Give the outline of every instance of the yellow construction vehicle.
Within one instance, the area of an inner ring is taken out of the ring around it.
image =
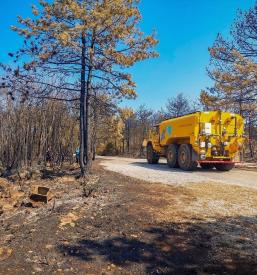
[[[211,111],[207,112],[197,112],[176,118],[166,120],[155,126],[155,129],[149,133],[149,138],[143,142],[143,146],[146,147],[147,157],[148,163],[153,164],[158,163],[160,157],[166,157],[168,165],[172,168],[179,167],[186,171],[195,169],[199,163],[203,169],[210,169],[215,168],[222,171],[229,171],[234,167],[235,163],[239,161],[239,155],[243,146],[244,138],[244,120],[240,115],[232,113],[219,111]]]

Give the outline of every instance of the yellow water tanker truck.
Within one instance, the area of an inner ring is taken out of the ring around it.
[[[146,148],[148,164],[157,164],[161,156],[167,158],[167,164],[172,168],[180,167],[182,169],[187,171],[195,169],[200,164],[203,169],[210,169],[215,168],[221,171],[229,171],[234,167],[235,163],[239,161],[239,155],[243,146],[244,138],[244,120],[240,115],[232,113],[219,111],[211,111],[207,112],[197,112],[176,118],[166,120],[155,126],[155,129],[149,133],[149,137],[143,144]]]

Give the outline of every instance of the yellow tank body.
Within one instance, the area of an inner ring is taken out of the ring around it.
[[[158,125],[155,133],[152,132],[149,137],[149,140],[145,141],[145,146],[152,146],[153,151],[156,160],[161,156],[167,157],[171,168],[176,156],[182,167],[183,149],[185,154],[191,157],[191,162],[199,163],[206,167],[211,167],[211,164],[217,164],[215,167],[222,163],[235,163],[238,159],[239,153],[243,145],[244,140],[243,136],[244,132],[244,120],[240,115],[228,112],[214,111],[210,111],[208,112],[198,112],[176,118],[163,121]],[[173,157],[173,162],[169,161]],[[187,171],[192,169],[183,169]],[[190,156],[188,154],[190,149]]]

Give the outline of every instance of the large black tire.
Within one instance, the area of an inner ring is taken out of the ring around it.
[[[202,163],[200,164],[202,168],[203,169],[207,169],[205,170],[209,169],[213,169],[214,168],[214,164],[210,163]]]
[[[185,144],[183,144],[179,146],[178,155],[178,161],[180,168],[186,171],[190,171],[196,169],[197,165],[197,162],[192,160],[192,149],[191,145]]]
[[[166,155],[167,159],[167,163],[170,168],[177,168],[178,166],[178,146],[175,144],[170,144],[167,149]]]
[[[157,164],[159,160],[159,156],[153,149],[153,148],[152,144],[148,144],[147,147],[147,160],[149,164]]]
[[[235,165],[234,163],[218,163],[220,164],[215,164],[215,168],[220,171],[229,171],[233,169]]]

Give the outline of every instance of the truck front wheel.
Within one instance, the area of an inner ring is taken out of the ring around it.
[[[148,144],[147,147],[147,160],[149,164],[157,164],[159,160],[159,155],[155,152],[154,151],[152,144]]]
[[[234,163],[217,163],[219,164],[215,164],[215,168],[220,171],[229,171],[233,169],[235,165]]]
[[[167,163],[170,168],[177,168],[178,166],[178,146],[175,144],[170,144],[167,149],[166,155],[167,159]]]
[[[185,144],[181,144],[183,145],[180,145],[178,153],[178,161],[180,168],[186,171],[194,170],[197,166],[197,162],[192,160],[192,149],[191,145]]]

